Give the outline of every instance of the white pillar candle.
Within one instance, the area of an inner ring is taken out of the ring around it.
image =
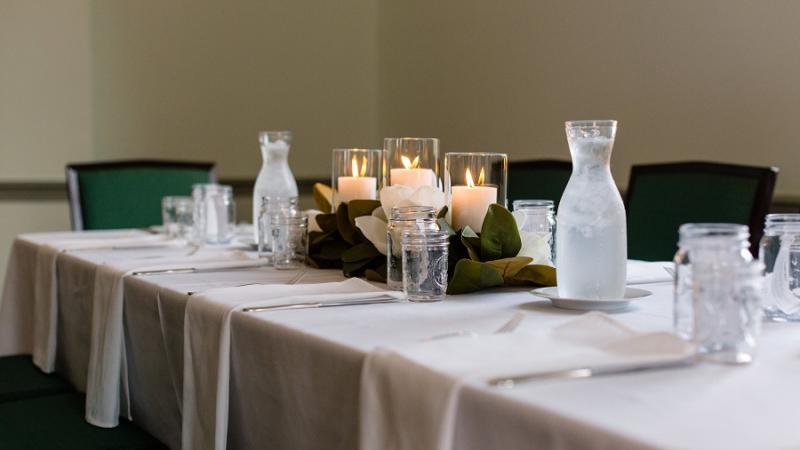
[[[490,204],[497,202],[497,188],[493,186],[488,186],[480,185],[478,186],[453,186],[451,192],[452,224],[455,229],[459,230],[468,225],[476,232],[480,232],[485,215]]]
[[[423,186],[436,186],[435,176],[432,169],[424,168],[392,168],[390,171],[390,179],[392,185],[404,185],[416,188]]]
[[[377,198],[377,177],[355,176],[339,176],[338,181],[337,202],[348,202],[357,199],[369,199],[373,200]]]

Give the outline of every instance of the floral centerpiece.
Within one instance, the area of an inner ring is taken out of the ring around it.
[[[438,188],[431,186],[411,187],[400,184],[381,188],[379,200],[355,200],[337,205],[336,213],[319,213],[310,217],[312,224],[309,236],[309,265],[320,268],[341,268],[346,277],[363,277],[375,281],[386,281],[387,218],[393,206],[432,206],[439,211],[438,227],[450,235],[448,271],[448,294],[461,294],[499,286],[554,286],[556,281],[555,268],[545,264],[538,264],[532,257],[519,255],[523,245],[513,214],[499,204],[489,204],[480,234],[468,226],[456,231],[445,218],[447,211],[445,194]],[[320,211],[331,211],[332,191],[330,187],[318,183],[314,188],[314,198]]]

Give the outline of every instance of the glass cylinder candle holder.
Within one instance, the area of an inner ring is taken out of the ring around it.
[[[428,185],[436,187],[441,187],[439,155],[439,140],[435,138],[422,138],[406,137],[404,138],[384,138],[384,147],[386,162],[386,180],[385,185],[405,185],[415,188]]]
[[[373,200],[377,199],[379,189],[382,187],[383,153],[382,149],[337,149],[333,149],[332,166],[333,213],[341,202],[347,203],[352,200],[362,199]]]
[[[479,233],[489,205],[496,203],[506,207],[506,199],[508,164],[508,156],[503,153],[485,153],[446,153],[444,161],[445,167],[445,191],[448,201],[450,222],[454,229],[459,230],[467,226]]]

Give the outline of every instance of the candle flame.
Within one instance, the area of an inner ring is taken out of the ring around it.
[[[358,161],[356,156],[353,156],[351,163],[351,169],[353,177],[362,177],[366,176],[367,168],[367,160],[366,156],[362,156],[362,164],[360,170],[359,169]]]
[[[419,164],[419,155],[417,155],[412,162],[407,156],[401,156],[401,161],[404,167],[407,169],[417,168]]]
[[[465,175],[466,181],[468,187],[475,187],[476,185],[475,181],[473,179],[471,171],[467,167]],[[485,173],[482,167],[478,178],[477,185],[482,185],[484,184],[485,177]]]

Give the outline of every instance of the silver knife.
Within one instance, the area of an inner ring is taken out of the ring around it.
[[[261,264],[245,265],[237,265],[226,267],[204,268],[188,267],[182,268],[136,271],[132,272],[133,276],[161,275],[172,274],[206,273],[215,272],[235,270],[258,268],[272,265],[268,261]]]
[[[381,297],[369,298],[365,299],[328,302],[314,302],[294,303],[275,305],[260,307],[251,307],[245,308],[241,311],[248,312],[257,312],[281,310],[334,307],[345,306],[352,306],[389,303],[399,303],[403,301],[393,297],[383,296]]]
[[[490,386],[506,388],[512,388],[520,384],[534,381],[550,379],[574,379],[639,372],[662,369],[669,369],[693,366],[698,362],[696,356],[692,356],[676,360],[612,365],[604,366],[587,366],[541,372],[537,372],[517,375],[496,377],[492,378],[487,381]]]

